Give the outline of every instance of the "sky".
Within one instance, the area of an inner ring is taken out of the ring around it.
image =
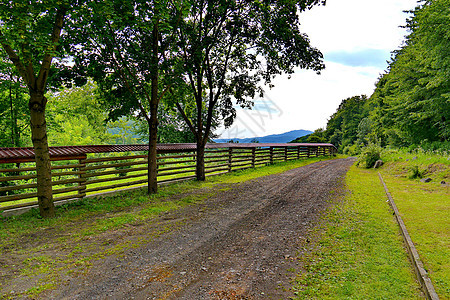
[[[337,109],[342,100],[354,96],[363,94],[370,96],[373,92],[377,80],[385,71],[392,52],[401,46],[407,31],[399,26],[405,25],[408,15],[404,10],[412,10],[417,4],[417,0],[327,0],[326,6],[316,6],[311,10],[300,14],[301,31],[307,34],[312,45],[320,50],[324,55],[325,68],[319,76],[312,70],[296,70],[289,80],[287,75],[278,76],[274,81],[275,87],[271,89],[265,86],[265,97],[254,99],[255,105],[252,110],[237,108],[237,119],[229,129],[219,128],[216,132],[222,138],[239,138],[263,136],[301,129],[314,131],[319,128],[325,128],[329,118]]]

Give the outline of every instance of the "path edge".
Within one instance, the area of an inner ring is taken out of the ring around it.
[[[383,186],[390,205],[394,213],[397,222],[400,228],[404,242],[408,251],[409,256],[414,268],[417,277],[420,283],[422,289],[428,299],[435,300],[440,300],[429,277],[427,272],[424,267],[419,255],[402,219],[394,201],[379,171],[378,173],[379,178]]]

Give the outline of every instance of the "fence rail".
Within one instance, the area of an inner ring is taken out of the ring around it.
[[[101,193],[146,186],[148,180],[147,155],[148,146],[141,145],[107,146],[50,147],[50,151],[52,163],[52,180],[54,200],[55,204],[69,200],[75,200]],[[257,167],[278,162],[320,156],[335,155],[336,149],[332,144],[207,144],[205,152],[205,172],[207,176],[217,175],[237,170]],[[30,148],[0,148],[0,212],[37,205],[37,194],[36,171],[34,160],[34,154]],[[196,166],[196,148],[194,144],[158,144],[157,167],[158,184],[195,178]]]

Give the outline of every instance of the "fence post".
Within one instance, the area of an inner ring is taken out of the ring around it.
[[[231,172],[232,170],[232,160],[233,148],[229,148],[228,151],[228,172]]]
[[[288,150],[288,148],[286,145],[284,148],[284,157],[285,159],[283,160],[287,161],[288,159],[288,152],[287,154]]]
[[[252,149],[252,164],[251,162],[252,168],[255,168],[256,152],[256,147],[255,147],[253,148]]]
[[[86,196],[86,191],[85,193],[87,186],[86,188],[87,183],[86,178],[86,163],[87,155],[85,154],[84,153],[83,158],[79,159],[79,163],[80,165],[79,170],[80,172],[79,177],[80,181],[78,182],[78,186],[81,188],[78,190],[78,194],[79,198],[84,198],[82,197]]]
[[[300,159],[300,146],[297,146],[297,159]]]
[[[273,164],[273,147],[270,147],[270,164]]]

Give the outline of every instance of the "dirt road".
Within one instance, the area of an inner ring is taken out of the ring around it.
[[[110,256],[95,264],[87,273],[67,280],[65,284],[44,297],[55,299],[265,299],[287,299],[293,295],[290,282],[298,265],[295,258],[302,253],[309,243],[311,229],[324,209],[344,193],[343,179],[353,159],[339,159],[320,162],[299,168],[235,185],[232,189],[218,193],[201,204],[190,206],[178,211],[167,214],[163,217],[166,222],[184,221],[178,228],[162,235],[152,242],[126,252],[123,257]]]

